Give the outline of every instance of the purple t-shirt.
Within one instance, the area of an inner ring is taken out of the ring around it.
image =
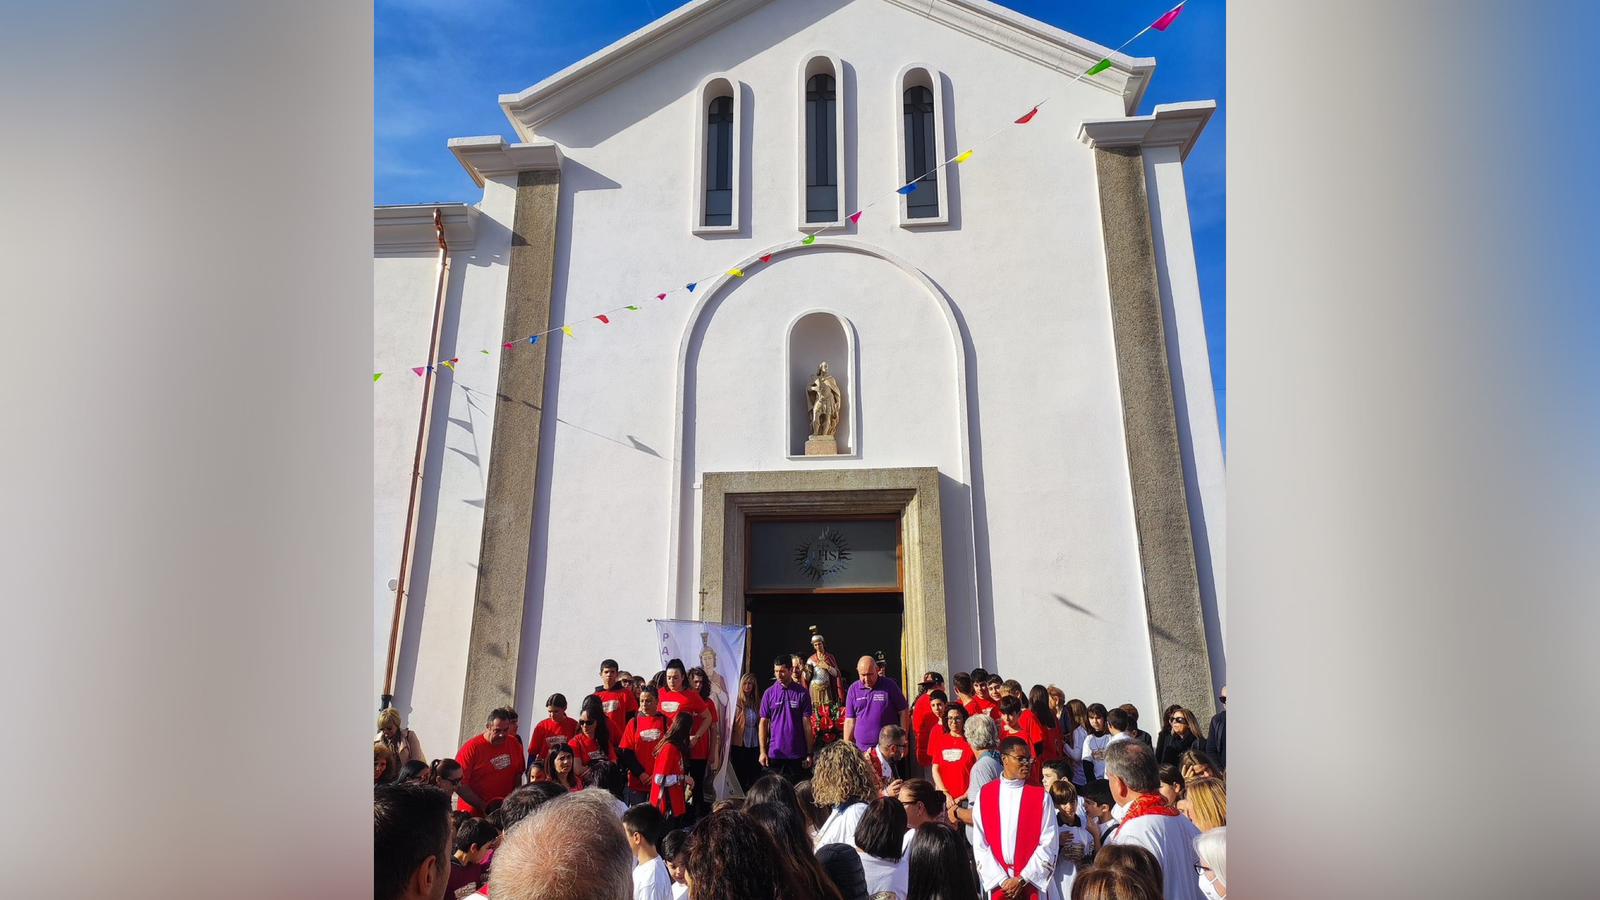
[[[785,684],[774,683],[763,694],[759,716],[770,721],[769,757],[774,759],[803,760],[808,754],[804,724],[813,709],[807,688],[792,682]]]
[[[846,693],[845,706],[845,719],[855,719],[853,738],[857,746],[864,751],[876,745],[883,725],[899,724],[899,713],[906,710],[908,706],[897,684],[891,679],[879,676],[875,687],[869,690],[861,680],[852,683]]]

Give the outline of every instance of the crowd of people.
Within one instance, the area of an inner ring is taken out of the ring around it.
[[[831,714],[814,705],[816,683],[800,656],[774,659],[771,684],[763,691],[752,673],[744,675],[726,713],[719,713],[705,672],[675,659],[649,680],[602,660],[597,685],[571,714],[566,696],[554,693],[525,739],[515,709],[495,708],[455,756],[429,760],[394,708],[380,713],[375,748],[376,894],[378,900],[493,897],[497,900],[710,900],[1195,900],[1226,897],[1226,687],[1218,697],[1224,708],[1203,729],[1193,711],[1169,705],[1155,736],[1139,728],[1138,708],[1070,700],[1056,685],[1023,685],[980,669],[951,675],[928,672],[910,702],[873,656],[863,656],[842,699],[842,729],[830,730]],[[725,754],[737,795],[717,799],[711,787]],[[711,726],[723,715],[731,721],[726,752]]]

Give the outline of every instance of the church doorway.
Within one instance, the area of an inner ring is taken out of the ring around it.
[[[898,513],[826,518],[752,517],[745,522],[748,555],[744,583],[745,616],[750,629],[747,666],[765,686],[770,676],[772,659],[779,653],[810,655],[812,626],[824,637],[828,651],[838,660],[846,687],[856,679],[855,666],[861,655],[884,657],[887,675],[904,688],[908,681],[905,670],[902,522]]]

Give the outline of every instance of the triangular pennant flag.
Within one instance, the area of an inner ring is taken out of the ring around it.
[[[1092,76],[1108,69],[1111,65],[1109,58],[1104,58],[1098,62],[1085,73],[1086,76]]]
[[[424,374],[424,367],[415,367],[411,370],[419,377],[422,377]]]
[[[428,365],[426,368],[429,373],[434,373],[435,369],[433,365]]]
[[[507,350],[512,350],[515,346],[514,342],[507,342],[503,344],[503,348]]]
[[[908,195],[916,191],[919,186],[915,181],[898,189],[896,193],[903,195]]]
[[[562,326],[561,329],[564,334],[569,338],[574,337],[573,331],[570,326]]]
[[[638,311],[639,307],[635,305],[629,305],[624,308],[631,311]]]
[[[1151,28],[1157,31],[1165,31],[1167,28],[1180,14],[1184,4],[1181,3],[1152,23]]]
[[[486,349],[482,349],[481,352],[484,355],[491,355],[490,351]]]
[[[1021,117],[1015,120],[1015,124],[1027,124],[1035,117],[1038,111],[1038,107],[1036,106],[1027,113]]]
[[[727,274],[734,277],[744,277],[744,273],[742,269],[736,268],[728,270]]]
[[[847,219],[852,223],[858,223],[864,211],[863,209],[850,215]]]
[[[767,254],[760,257],[760,261],[764,264],[770,263],[772,258],[772,254]]]
[[[808,235],[800,242],[804,245],[809,245],[814,243],[816,239],[816,235]]]
[[[606,315],[602,314],[600,315],[596,315],[594,318],[598,319],[602,324],[611,324],[609,319]]]
[[[697,285],[697,282],[691,282],[686,285],[687,290],[691,293],[693,293]]]
[[[373,379],[374,384],[381,378],[383,373],[379,372],[374,374]]]
[[[972,157],[974,151],[969,150],[964,152],[954,159],[955,164],[959,164],[963,163]]]
[[[657,300],[664,301],[668,295],[666,293],[661,293],[656,296]]]
[[[527,340],[530,346],[537,344],[540,338],[540,335],[533,335]]]
[[[453,358],[451,359],[441,361],[441,364],[454,371],[454,366],[459,360],[459,358]]]

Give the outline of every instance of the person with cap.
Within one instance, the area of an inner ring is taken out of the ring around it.
[[[842,671],[834,655],[827,651],[825,638],[820,634],[816,625],[809,626],[813,654],[806,660],[811,673],[810,689],[813,708],[818,708],[839,702],[843,694]]]

